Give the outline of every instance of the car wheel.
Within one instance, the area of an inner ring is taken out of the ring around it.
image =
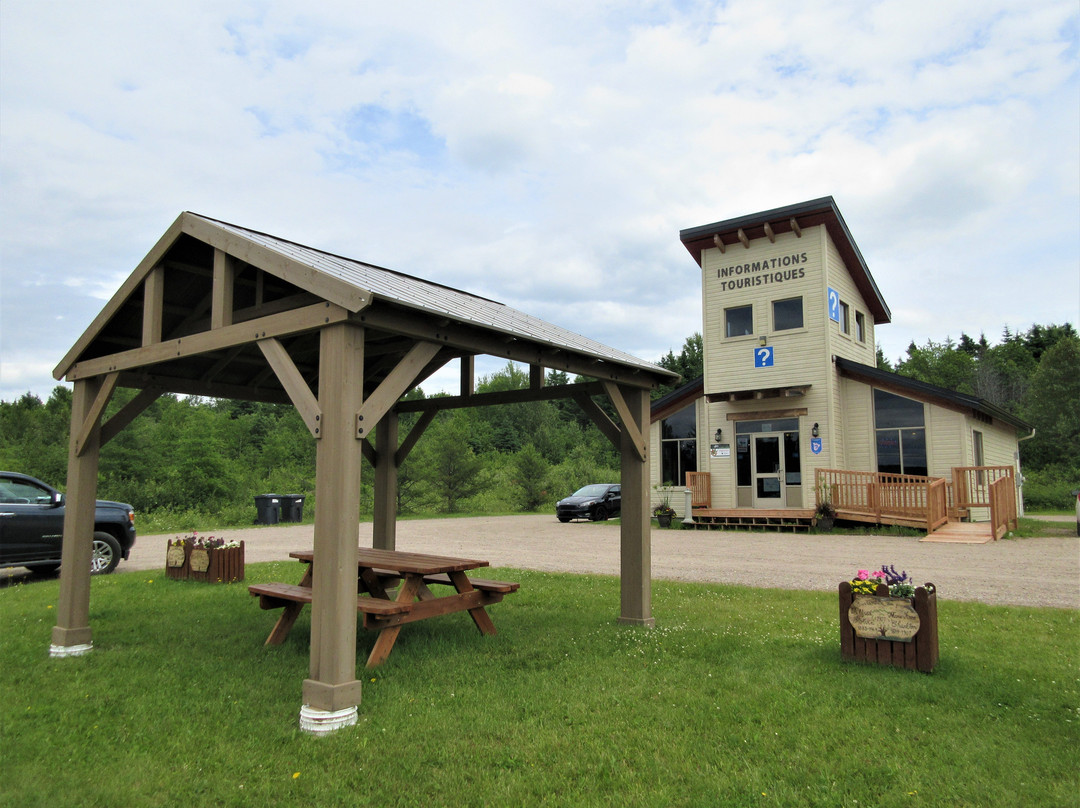
[[[91,562],[91,575],[110,574],[119,563],[121,552],[120,546],[116,539],[110,534],[105,532],[94,532],[93,537],[93,546]]]
[[[570,517],[564,516],[557,516],[558,520],[562,523],[566,523],[570,521]]]
[[[592,517],[593,521],[605,521],[608,517],[608,513],[606,507],[599,504],[593,512]]]

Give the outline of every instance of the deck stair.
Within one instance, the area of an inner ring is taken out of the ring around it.
[[[978,544],[989,543],[995,539],[988,522],[970,522],[950,521],[944,525],[933,531],[918,541],[929,542]]]
[[[750,508],[728,509],[694,508],[693,513],[693,524],[683,523],[683,529],[745,529],[772,532],[808,532],[811,525],[814,512],[812,509],[754,509]]]

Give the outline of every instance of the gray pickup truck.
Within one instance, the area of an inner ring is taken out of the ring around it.
[[[65,507],[63,494],[40,480],[20,473],[0,471],[0,567],[23,566],[38,574],[54,573],[60,566]],[[104,574],[112,572],[122,558],[127,559],[136,537],[133,507],[128,504],[98,500],[96,505],[91,566],[91,574]]]

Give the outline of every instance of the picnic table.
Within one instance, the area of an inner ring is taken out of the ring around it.
[[[387,660],[403,624],[432,617],[466,610],[479,630],[486,635],[496,635],[496,629],[485,607],[502,600],[504,595],[518,590],[519,583],[471,578],[465,572],[489,565],[488,561],[366,548],[358,550],[357,609],[363,616],[363,628],[379,632],[366,664],[367,669],[375,667]],[[284,641],[305,604],[311,603],[314,556],[313,551],[295,551],[288,554],[307,566],[300,584],[273,583],[250,585],[249,593],[259,597],[261,609],[285,609],[266,640],[265,645],[278,645]],[[431,590],[432,584],[444,588],[438,595]]]

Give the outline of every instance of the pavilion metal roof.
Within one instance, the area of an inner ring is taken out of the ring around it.
[[[507,336],[530,339],[557,348],[568,348],[600,359],[617,362],[655,372],[669,373],[661,367],[525,313],[497,301],[397,271],[337,255],[243,227],[196,214],[191,214],[219,226],[223,229],[279,253],[297,263],[371,293],[377,297],[413,309],[494,330]]]
[[[367,347],[364,365],[365,389],[374,390],[405,355],[420,342],[439,347],[417,374],[417,385],[450,360],[484,354],[604,381],[649,388],[678,377],[668,370],[485,297],[195,213],[182,213],[118,290],[56,368],[54,377],[75,379],[115,372],[120,386],[217,397],[286,402],[289,398],[277,374],[267,369],[265,338],[276,339],[313,392],[318,384],[318,327],[327,322],[348,320],[364,328]]]

